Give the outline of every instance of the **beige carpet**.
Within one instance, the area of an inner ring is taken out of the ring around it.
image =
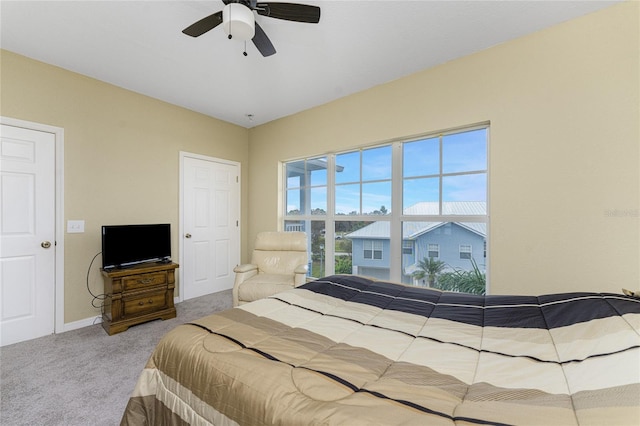
[[[178,325],[231,307],[231,290],[189,300],[176,305],[177,317],[170,320],[158,320],[135,326],[122,333],[109,337],[99,324],[68,332],[44,337],[0,348],[0,424],[4,426],[25,425],[111,426],[118,425],[122,414],[139,375],[156,344],[164,334]]]

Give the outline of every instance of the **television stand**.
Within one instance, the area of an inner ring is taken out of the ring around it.
[[[174,304],[175,270],[180,266],[172,262],[164,264],[158,263],[138,265],[131,268],[102,270],[104,282],[104,292],[107,296],[105,300],[102,316],[102,325],[106,332],[110,335],[125,331],[131,326],[157,319],[168,319],[177,317]]]

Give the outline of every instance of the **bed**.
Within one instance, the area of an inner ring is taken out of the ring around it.
[[[347,275],[335,275],[177,327],[161,340],[141,374],[121,420],[123,425],[237,425],[428,425],[526,424],[545,425],[640,425],[640,299],[619,294],[591,293],[572,293],[537,296],[481,296],[437,291]]]

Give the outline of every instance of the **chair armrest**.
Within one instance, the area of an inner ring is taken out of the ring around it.
[[[237,265],[233,270],[234,272],[239,273],[243,273],[258,269],[258,266],[253,264],[240,264],[242,265]]]
[[[294,273],[294,287],[297,287],[301,285],[306,283],[306,277],[308,269],[308,267],[305,263],[305,265],[300,265],[295,268]]]
[[[308,270],[308,265],[304,264],[306,265],[300,265],[295,268],[294,273],[297,274],[306,274]]]
[[[258,266],[254,264],[242,264],[237,266],[232,270],[236,273],[232,293],[232,299],[233,307],[240,305],[239,298],[239,286],[246,280],[258,274]]]

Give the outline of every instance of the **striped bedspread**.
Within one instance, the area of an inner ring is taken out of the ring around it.
[[[466,425],[489,424],[575,425],[640,425],[640,299],[617,294],[575,293],[535,296],[478,296],[444,292],[370,280],[359,276],[336,275],[178,327],[162,339],[141,375],[122,419],[124,425],[160,424],[231,425]]]

